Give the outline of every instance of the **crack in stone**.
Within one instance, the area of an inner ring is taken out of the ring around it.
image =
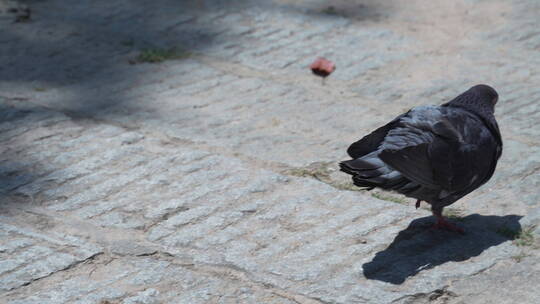
[[[443,304],[447,303],[452,298],[459,297],[456,293],[448,290],[448,285],[441,287],[430,292],[424,293],[418,293],[406,295],[392,301],[391,303],[405,303],[409,304],[422,303],[433,303],[435,302]]]
[[[470,275],[470,277],[478,275],[483,273],[494,267],[497,263],[498,262],[494,262],[494,263],[486,267],[475,272]]]
[[[197,265],[193,264],[193,266],[188,268],[192,271],[222,275],[248,284],[253,288],[263,290],[300,304],[330,304],[318,298],[296,293],[286,290],[267,282],[261,282],[254,279],[252,277],[248,271],[236,265],[230,264],[201,264]]]
[[[9,291],[17,290],[20,288],[33,284],[34,282],[42,280],[52,276],[58,273],[64,272],[72,269],[78,266],[79,265],[84,264],[95,259],[100,256],[104,254],[104,252],[98,252],[87,258],[83,260],[76,261],[65,267],[61,269],[52,272],[44,276],[38,278],[32,279],[27,282],[24,283],[18,287],[12,289]]]

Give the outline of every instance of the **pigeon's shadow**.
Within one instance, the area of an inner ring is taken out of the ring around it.
[[[434,218],[430,216],[414,220],[405,230],[401,231],[386,249],[377,253],[373,260],[362,265],[364,276],[369,279],[382,281],[394,284],[401,284],[409,277],[413,276],[423,270],[432,268],[450,261],[464,261],[472,257],[477,256],[490,247],[495,246],[512,239],[522,230],[518,220],[523,216],[514,215],[500,216],[485,216],[474,214],[463,218],[457,224],[467,230],[465,235],[452,232],[430,229],[434,222]]]

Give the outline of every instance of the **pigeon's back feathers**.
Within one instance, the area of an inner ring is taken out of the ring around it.
[[[388,133],[395,125],[403,115],[401,115],[389,123],[377,129],[368,135],[364,137],[356,142],[350,145],[347,151],[348,155],[353,158],[358,158],[363,156],[377,149]]]
[[[493,115],[493,107],[499,97],[491,87],[481,85],[474,87],[443,106],[423,106],[414,108],[351,145],[347,152],[354,159],[340,163],[342,171],[352,175],[355,184],[364,187],[378,187],[399,192],[408,196],[429,202],[433,207],[441,208],[454,202],[489,180],[493,173],[502,149],[502,142],[497,124]]]

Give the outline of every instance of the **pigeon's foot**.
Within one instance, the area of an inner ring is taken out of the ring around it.
[[[457,232],[461,234],[465,234],[465,230],[455,225],[448,221],[443,217],[441,216],[439,217],[438,215],[437,219],[437,223],[433,225],[432,229],[443,229],[448,231]]]

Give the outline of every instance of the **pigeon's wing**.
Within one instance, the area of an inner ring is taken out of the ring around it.
[[[500,141],[481,120],[473,121],[469,119],[463,120],[453,120],[453,125],[460,130],[461,137],[460,141],[447,150],[434,148],[430,154],[432,158],[434,166],[434,172],[439,173],[435,178],[445,185],[446,189],[464,196],[488,181],[493,174],[502,149],[502,145]],[[446,171],[451,171],[452,175],[441,175]]]
[[[410,120],[409,125],[412,133],[422,132],[428,135],[414,137],[416,141],[411,145],[396,149],[385,149],[380,153],[379,158],[411,180],[429,188],[438,188],[453,192],[465,191],[469,189],[473,190],[486,181],[491,176],[489,172],[494,170],[493,157],[489,155],[495,153],[496,142],[490,132],[480,120],[471,115],[455,111],[451,113],[443,113],[433,116],[425,116]]]
[[[448,124],[459,137],[454,141],[447,141],[449,147],[434,146],[430,153],[434,166],[434,172],[439,173],[436,178],[447,187],[451,191],[465,195],[477,188],[489,180],[493,174],[502,150],[502,141],[499,134],[493,132],[488,124],[481,118],[475,115],[460,109],[449,109],[447,114]],[[451,175],[442,175],[446,171],[452,171]]]
[[[379,128],[350,145],[347,151],[348,155],[353,158],[359,158],[376,150],[382,142],[388,133],[396,124],[400,118],[408,114],[408,112],[397,117],[390,122],[383,126]]]
[[[412,181],[430,188],[439,188],[434,177],[433,167],[428,155],[429,143],[424,143],[419,145],[406,147],[398,150],[394,150],[388,149],[384,150],[379,154],[379,158],[396,170]]]

